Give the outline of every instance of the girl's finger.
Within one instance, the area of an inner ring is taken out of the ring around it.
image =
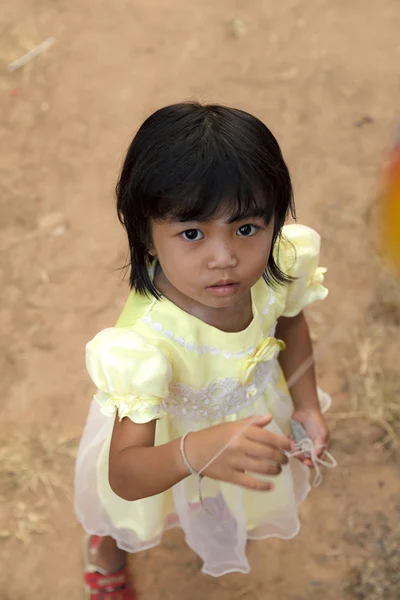
[[[273,483],[268,481],[264,481],[260,479],[257,479],[243,472],[237,471],[233,476],[231,482],[244,488],[256,491],[272,491],[275,487]]]
[[[262,444],[256,442],[252,442],[248,441],[248,443],[244,448],[245,454],[249,457],[260,459],[265,459],[277,463],[281,465],[285,465],[288,463],[288,459],[286,455],[282,452],[273,447]]]
[[[312,465],[312,461],[306,456],[302,453],[295,456],[295,458],[307,466],[308,466]]]
[[[313,463],[310,458],[303,453],[299,454],[296,454],[293,458],[300,461],[301,462],[306,466],[312,468],[314,467]]]
[[[254,425],[257,427],[264,427],[268,425],[272,420],[273,417],[272,414],[265,414],[267,415],[262,415],[255,417],[248,417],[250,418],[244,420],[246,420],[251,421],[252,419]]]
[[[246,436],[249,440],[273,447],[280,450],[285,451],[290,451],[292,447],[292,443],[289,438],[279,434],[257,427],[249,427],[246,432]]]
[[[329,438],[328,440],[325,436],[318,439],[318,437],[315,442],[315,448],[317,457],[321,457],[324,453],[329,447]]]
[[[275,476],[281,473],[282,468],[279,464],[275,464],[268,460],[262,459],[255,459],[248,457],[242,457],[237,460],[236,467],[239,470],[243,472],[249,472],[256,473],[262,475],[266,475]]]

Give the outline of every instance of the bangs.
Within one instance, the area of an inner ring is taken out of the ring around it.
[[[249,160],[249,155],[243,156],[236,149],[214,148],[207,149],[190,164],[188,158],[181,162],[178,156],[168,175],[165,171],[160,180],[163,184],[163,189],[154,189],[154,179],[146,195],[150,218],[157,220],[171,219],[181,221],[208,221],[219,216],[226,216],[230,223],[250,216],[262,218],[268,224],[279,209],[280,200],[278,174],[267,170],[262,160]]]
[[[174,193],[162,196],[153,208],[151,217],[156,220],[171,219],[184,222],[193,221],[206,222],[222,216],[227,217],[227,222],[231,223],[249,217],[262,218],[265,224],[269,224],[275,214],[276,200],[273,196],[273,189],[269,194],[259,182],[252,182],[246,179],[234,181],[224,178],[220,171],[214,168],[212,173],[200,183],[195,180],[192,185],[181,189],[177,189]]]

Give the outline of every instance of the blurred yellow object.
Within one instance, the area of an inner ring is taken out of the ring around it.
[[[380,243],[381,249],[384,256],[395,270],[400,274],[400,139],[395,147],[391,159],[386,184],[381,200],[381,220]]]

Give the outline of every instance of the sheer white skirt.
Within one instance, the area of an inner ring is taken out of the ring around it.
[[[298,506],[306,497],[310,489],[308,468],[295,459],[291,459],[280,475],[272,479],[276,488],[270,492],[256,492],[206,478],[202,482],[204,505],[199,504],[198,478],[191,476],[177,484],[173,488],[155,496],[132,502],[124,501],[112,491],[108,482],[108,454],[114,419],[101,413],[98,403],[93,401],[91,405],[78,453],[75,476],[75,506],[77,517],[88,533],[103,536],[113,536],[120,548],[132,553],[150,548],[160,543],[163,532],[172,527],[179,526],[184,530],[187,544],[203,559],[203,572],[213,576],[219,576],[231,572],[247,573],[250,569],[246,554],[246,540],[274,537],[289,539],[297,535],[300,525],[298,514]],[[229,415],[218,421],[190,421],[167,415],[156,423],[156,444],[162,444],[183,435],[187,431],[193,431],[222,422],[231,421],[258,414],[272,413],[274,418],[268,428],[276,432],[289,433],[289,421],[293,410],[291,398],[286,392],[279,389],[275,383],[268,386],[262,398],[233,415]],[[323,412],[329,408],[331,401],[328,395],[319,390],[320,402]]]

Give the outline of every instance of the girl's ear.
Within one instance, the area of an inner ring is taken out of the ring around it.
[[[151,246],[150,246],[148,250],[148,254],[154,258],[157,255],[155,247],[153,245]]]

